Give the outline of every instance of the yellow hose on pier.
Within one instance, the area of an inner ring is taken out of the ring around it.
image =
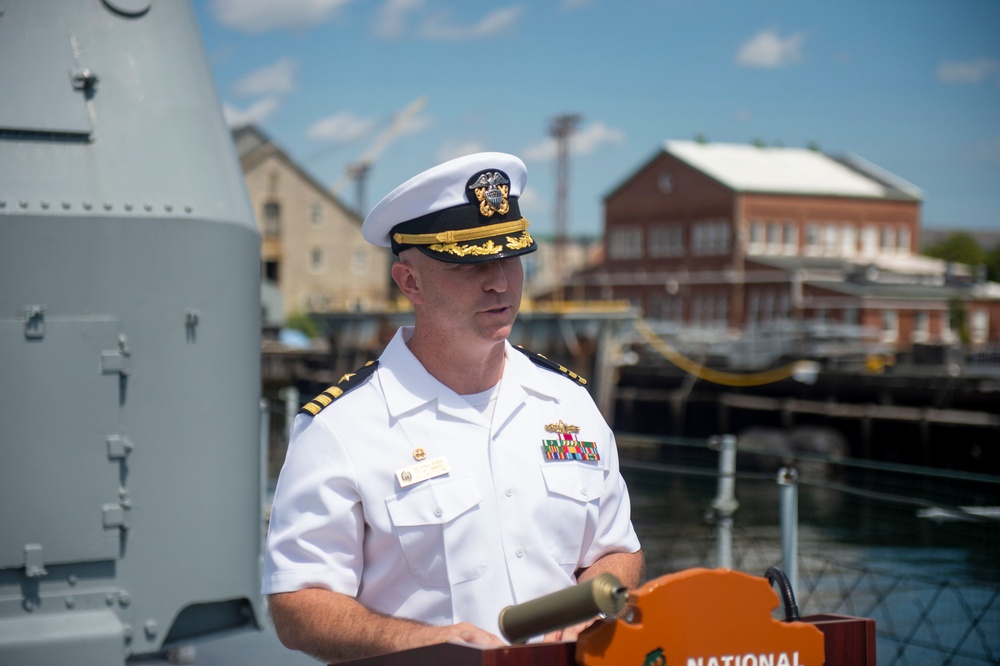
[[[781,367],[763,371],[748,373],[735,373],[711,369],[683,355],[657,335],[644,319],[638,318],[633,321],[636,330],[648,344],[666,359],[684,371],[700,379],[717,384],[736,387],[744,387],[757,386],[777,382],[800,374],[809,377],[814,377],[818,369],[814,361],[796,361]]]

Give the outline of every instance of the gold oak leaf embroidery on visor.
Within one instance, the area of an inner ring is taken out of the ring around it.
[[[460,246],[456,243],[440,244],[433,244],[428,246],[432,251],[455,254],[459,256],[476,255],[492,255],[503,251],[505,247],[494,243],[492,239],[481,245],[464,245]],[[526,230],[519,238],[507,237],[506,248],[512,250],[522,249],[531,245],[534,241]]]

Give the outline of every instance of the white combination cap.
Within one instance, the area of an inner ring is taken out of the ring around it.
[[[391,248],[396,255],[410,247],[417,247],[425,254],[439,260],[456,263],[475,263],[515,256],[534,251],[538,247],[528,232],[529,222],[521,216],[518,201],[528,178],[523,160],[506,153],[484,152],[453,159],[414,176],[385,196],[368,214],[362,226],[363,236],[374,245]]]

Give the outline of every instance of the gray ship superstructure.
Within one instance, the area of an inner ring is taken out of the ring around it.
[[[0,664],[108,665],[222,632],[262,625],[259,566],[261,519],[259,235],[188,0],[0,0],[0,515]]]

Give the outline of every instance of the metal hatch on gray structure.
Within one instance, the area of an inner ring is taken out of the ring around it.
[[[0,0],[0,315],[0,663],[108,665],[237,628],[260,628],[259,555],[263,531],[261,505],[259,236],[188,0]]]

